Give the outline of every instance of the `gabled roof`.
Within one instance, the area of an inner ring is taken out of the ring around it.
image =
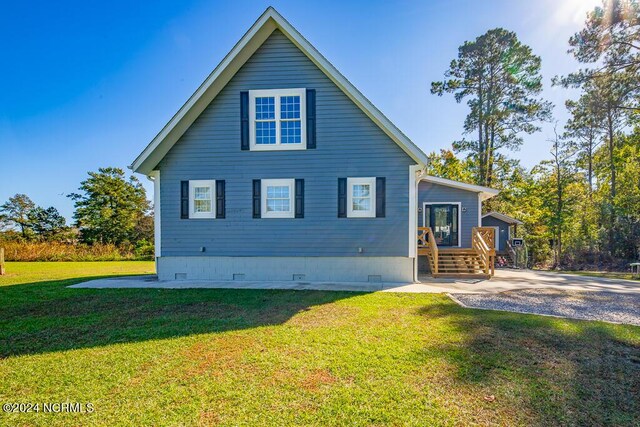
[[[443,178],[436,177],[434,176],[426,175],[421,178],[421,181],[424,181],[450,187],[464,190],[477,193],[480,193],[482,200],[486,200],[499,194],[499,190],[494,189],[487,187],[455,181]]]
[[[373,121],[418,164],[425,165],[427,161],[426,155],[363,95],[290,24],[272,7],[269,7],[258,19],[189,99],[134,161],[130,167],[133,171],[148,175],[196,119],[225,86],[242,66],[277,28],[312,61],[322,71]]]
[[[516,224],[520,225],[524,223],[523,222],[514,218],[501,213],[495,212],[491,212],[482,216],[482,218],[484,218],[490,216],[509,224]]]

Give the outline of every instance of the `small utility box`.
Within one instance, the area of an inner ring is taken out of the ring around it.
[[[512,246],[515,248],[523,247],[524,245],[524,239],[520,238],[513,238],[511,242]]]

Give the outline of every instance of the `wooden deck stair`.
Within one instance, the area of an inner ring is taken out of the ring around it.
[[[486,268],[485,264],[480,255],[474,249],[440,249],[438,255],[438,272],[433,276],[442,277],[469,277],[469,276],[486,278],[487,276],[484,272]],[[435,270],[434,265],[434,258],[430,252],[425,254],[427,255],[432,272]]]
[[[498,266],[508,267],[511,268],[515,265],[513,257],[511,253],[507,251],[501,251],[496,253],[497,260],[498,262]]]
[[[487,242],[493,242],[493,235],[487,233],[493,233],[493,229],[485,229],[478,227],[473,230],[474,248],[446,248],[438,247],[429,228],[419,228],[418,255],[423,255],[427,257],[432,276],[437,277],[489,278],[494,274],[495,252]]]

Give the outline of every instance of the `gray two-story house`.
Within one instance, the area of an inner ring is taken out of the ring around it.
[[[355,281],[411,282],[417,280],[419,227],[430,226],[434,240],[440,246],[463,247],[470,244],[471,228],[480,225],[481,201],[497,193],[490,189],[423,175],[427,156],[375,107],[273,8],[268,8],[180,110],[132,163],[133,171],[147,175],[154,181],[155,228],[157,272],[160,279]]]

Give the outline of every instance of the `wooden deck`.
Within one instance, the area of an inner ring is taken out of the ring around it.
[[[489,278],[493,276],[495,271],[495,258],[496,254],[494,249],[495,229],[491,227],[474,227],[472,231],[472,248],[464,248],[438,247],[430,227],[418,227],[418,256],[426,256],[432,277],[440,277]]]

